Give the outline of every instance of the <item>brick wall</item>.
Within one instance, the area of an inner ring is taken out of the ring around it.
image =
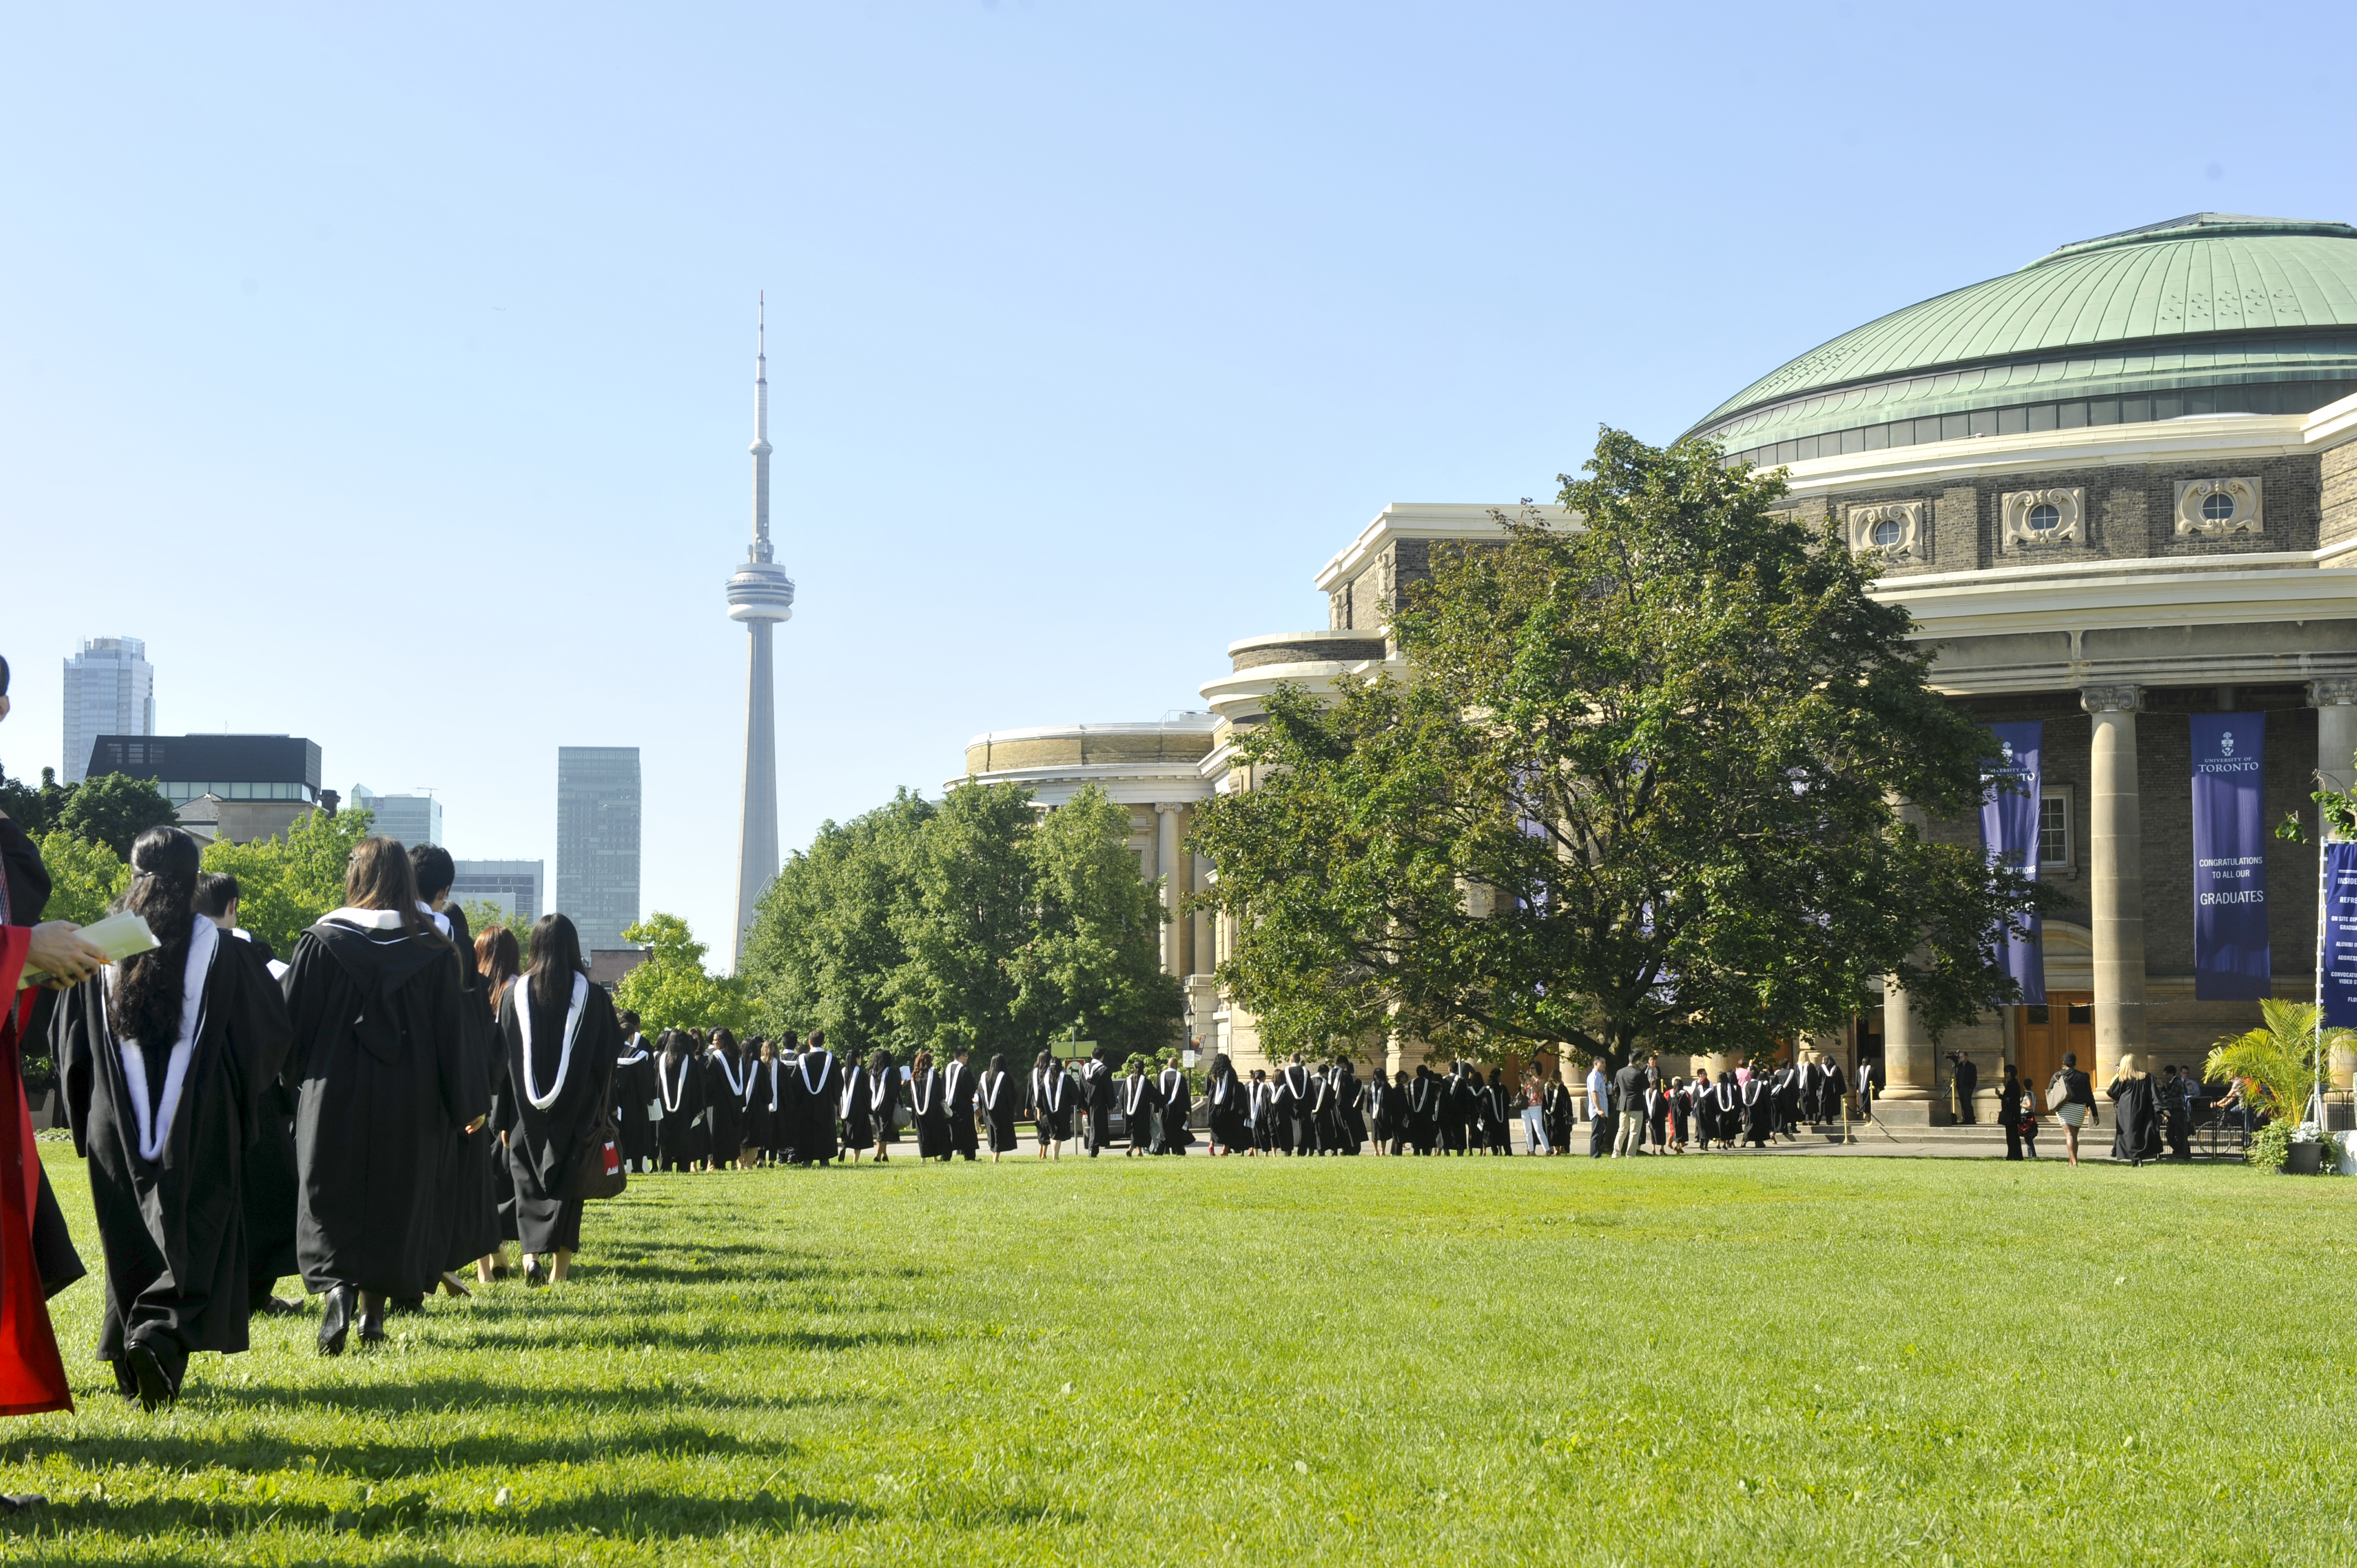
[[[2322,454],[2319,465],[2319,502],[2320,522],[2318,544],[2333,543],[2357,536],[2357,440],[2349,441]]]

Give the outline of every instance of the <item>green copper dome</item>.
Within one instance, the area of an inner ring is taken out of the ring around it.
[[[1954,291],[1867,323],[1785,364],[1722,403],[1691,431],[1764,463],[1941,439],[2212,413],[2303,413],[2357,390],[2357,229],[2341,223],[2201,213],[2063,246],[2014,273]]]

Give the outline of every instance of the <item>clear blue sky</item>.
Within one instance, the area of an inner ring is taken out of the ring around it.
[[[0,80],[0,530],[17,706],[0,744],[12,776],[60,761],[59,660],[91,634],[143,636],[157,668],[161,728],[298,732],[321,743],[331,786],[437,789],[455,854],[554,858],[554,747],[635,743],[645,756],[644,902],[721,937],[732,900],[745,636],[724,617],[722,585],[748,534],[752,299],[770,291],[779,556],[800,583],[800,610],[778,636],[784,842],[958,769],[964,739],[987,727],[1149,717],[1191,706],[1235,637],[1324,623],[1311,575],[1386,502],[1545,496],[1607,421],[1664,440],[1756,375],[1869,317],[2017,266],[2058,243],[2201,209],[2352,220],[2348,7],[1189,5],[1002,1],[995,5],[8,7]]]

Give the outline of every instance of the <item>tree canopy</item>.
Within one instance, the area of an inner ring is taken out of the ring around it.
[[[793,854],[765,897],[748,945],[745,976],[759,1022],[770,1028],[823,1029],[842,1050],[953,1048],[1025,1055],[1071,1028],[1125,1051],[1153,1049],[1172,1042],[1184,1003],[1178,983],[1159,972],[1158,933],[1164,912],[1128,847],[1128,812],[1092,785],[1043,819],[1026,789],[967,781],[937,804],[908,791],[848,823],[823,823],[809,849]]]
[[[616,988],[616,1006],[639,1013],[642,1030],[651,1033],[676,1027],[728,1028],[741,1033],[751,1020],[743,988],[733,978],[707,973],[703,962],[708,946],[695,940],[687,922],[677,916],[658,912],[624,929],[624,941],[651,950],[644,961],[624,976]]]
[[[1405,590],[1390,625],[1409,672],[1345,684],[1329,703],[1282,687],[1237,746],[1254,785],[1200,811],[1193,843],[1219,870],[1205,901],[1236,918],[1241,940],[1222,975],[1280,1048],[1394,1028],[1440,1045],[1564,1041],[1620,1059],[1638,1045],[1748,1055],[1843,1022],[1868,1004],[1878,976],[1897,974],[1934,1034],[2017,993],[1991,946],[1992,935],[2050,896],[1975,848],[1932,842],[1895,804],[1949,819],[1976,808],[1994,737],[1928,687],[1930,654],[1909,640],[1909,615],[1868,595],[1878,561],[1852,556],[1831,522],[1788,509],[1781,473],[1759,474],[1701,442],[1658,450],[1608,428],[1587,466],[1560,491],[1574,524],[1504,516],[1499,542],[1436,550],[1432,579]]]
[[[242,843],[217,842],[204,848],[202,862],[205,872],[235,874],[240,885],[240,925],[268,943],[281,958],[290,955],[297,937],[322,916],[343,905],[345,871],[353,848],[371,832],[372,814],[364,809],[348,808],[332,815],[317,809],[296,819],[285,837]]]

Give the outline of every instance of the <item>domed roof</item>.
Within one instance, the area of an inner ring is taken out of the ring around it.
[[[1783,365],[1723,403],[1693,429],[1736,449],[1896,419],[2104,395],[2220,386],[2276,386],[2278,404],[2293,387],[2341,382],[2335,394],[2357,389],[2357,229],[2344,223],[2201,213],[2062,246],[2018,271],[1911,306],[1859,327]],[[2308,408],[2330,401],[2321,385]]]

